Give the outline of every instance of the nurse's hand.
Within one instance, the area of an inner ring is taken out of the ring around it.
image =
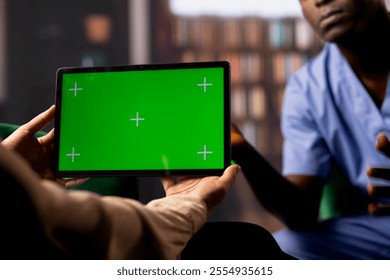
[[[367,186],[368,194],[374,198],[378,198],[383,200],[388,201],[383,203],[373,202],[368,205],[368,210],[370,214],[375,215],[390,215],[390,142],[386,135],[383,133],[379,133],[377,137],[376,148],[378,151],[389,157],[389,168],[383,168],[369,167],[366,174],[370,177],[388,180],[389,181],[389,185],[376,185],[370,184]]]

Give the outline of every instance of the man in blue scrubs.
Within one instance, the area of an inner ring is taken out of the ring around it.
[[[378,194],[389,192],[390,182],[383,179],[390,179],[390,145],[386,136],[390,136],[390,17],[384,0],[300,0],[304,17],[320,37],[327,43],[319,55],[305,64],[299,71],[290,77],[287,84],[283,106],[281,127],[284,139],[283,156],[283,176],[273,169],[257,151],[248,143],[234,126],[232,136],[233,158],[241,167],[254,192],[264,207],[281,218],[287,227],[273,234],[283,251],[300,259],[390,259],[390,218],[388,208],[378,200]],[[319,222],[319,207],[323,188],[335,166],[351,185],[344,187],[344,214]],[[269,186],[264,182],[272,182]]]

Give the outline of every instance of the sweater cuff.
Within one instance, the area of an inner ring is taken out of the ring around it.
[[[178,214],[178,218],[184,222],[191,224],[192,234],[195,234],[205,223],[207,219],[207,208],[204,202],[192,196],[188,195],[175,195],[153,200],[147,204],[147,208],[153,208],[156,210],[160,210],[164,213],[175,212]]]

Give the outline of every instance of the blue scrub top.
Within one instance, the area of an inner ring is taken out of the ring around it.
[[[283,154],[283,175],[296,174],[320,176],[326,178],[329,174],[333,159],[337,162],[339,167],[348,178],[351,183],[365,191],[369,179],[365,173],[369,166],[390,167],[390,160],[375,149],[376,138],[379,132],[383,131],[390,137],[390,74],[387,85],[386,95],[380,111],[376,106],[367,91],[357,77],[348,63],[344,58],[335,44],[326,44],[318,56],[309,61],[297,72],[288,79],[283,105],[281,126],[284,139]]]

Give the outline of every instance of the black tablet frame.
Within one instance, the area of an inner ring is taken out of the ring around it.
[[[80,177],[101,177],[124,176],[164,176],[171,175],[190,176],[221,175],[226,167],[231,164],[231,127],[230,129],[231,117],[230,111],[231,105],[231,93],[230,64],[228,61],[209,61],[205,62],[187,62],[179,63],[157,64],[127,65],[110,66],[88,67],[64,67],[57,70],[56,77],[56,107],[54,127],[55,127],[54,146],[54,173],[59,177],[75,178]],[[62,75],[70,73],[87,73],[96,72],[119,71],[165,70],[176,69],[207,68],[217,68],[223,68],[224,76],[224,102],[223,106],[224,110],[224,167],[220,169],[176,169],[168,170],[164,169],[160,170],[85,170],[63,171],[59,170],[59,155],[61,118],[62,98]]]

